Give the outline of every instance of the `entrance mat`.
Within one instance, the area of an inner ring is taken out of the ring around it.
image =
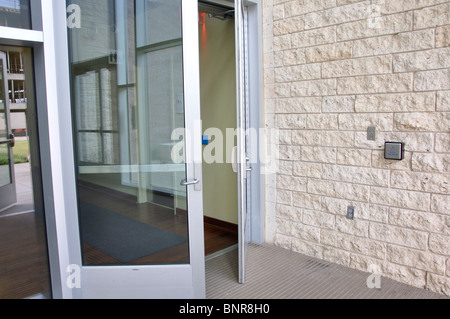
[[[83,241],[107,254],[123,263],[128,263],[152,254],[187,242],[187,238],[161,229],[97,206],[84,202],[80,202],[80,216],[81,236]]]

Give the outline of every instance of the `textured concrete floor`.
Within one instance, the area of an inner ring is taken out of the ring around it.
[[[422,289],[414,287],[381,277],[381,289],[368,289],[367,280],[371,274],[334,264],[268,245],[250,245],[248,251],[247,274],[247,283],[243,285],[237,283],[238,266],[237,259],[237,250],[233,250],[207,261],[206,268],[207,298],[212,299],[439,299],[447,297]]]

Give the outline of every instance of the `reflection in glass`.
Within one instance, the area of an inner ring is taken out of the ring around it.
[[[3,59],[0,59],[0,140],[4,140],[8,139],[8,125],[6,115],[6,98],[8,98],[5,91],[5,80],[3,74],[5,73],[3,67],[4,63]],[[0,144],[0,187],[2,187],[12,183],[11,173],[10,168],[10,148],[9,144]]]
[[[79,213],[83,263],[87,265],[158,264],[189,263],[186,188],[180,187],[180,181],[186,178],[185,164],[175,164],[171,157],[172,146],[178,141],[172,141],[172,131],[177,128],[184,128],[184,106],[181,19],[181,0],[71,0],[66,3],[79,5],[83,16],[82,29],[69,29],[69,35],[72,81],[72,99]]]
[[[2,161],[0,177],[0,299],[43,298],[51,298],[51,292],[46,235],[46,229],[39,158],[39,148],[36,134],[36,106],[34,102],[34,93],[31,48],[0,47],[0,66],[0,139],[4,140],[13,131],[17,133],[13,149],[10,144],[3,144],[0,150],[0,161]],[[18,121],[13,118],[9,119],[9,114],[19,114],[23,112],[24,121]],[[15,59],[21,59],[20,69],[10,67]],[[11,102],[5,97],[5,90],[10,90]],[[6,65],[2,60],[9,60],[8,71]],[[27,98],[26,100],[23,88],[27,88]],[[16,86],[13,82],[18,82],[21,86]],[[14,159],[11,158],[14,149]],[[7,81],[8,87],[3,86]],[[21,137],[20,132],[25,133]]]
[[[30,3],[30,0],[0,0],[0,26],[27,29],[31,29]]]

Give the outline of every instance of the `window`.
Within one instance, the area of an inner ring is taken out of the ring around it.
[[[27,29],[31,29],[30,1],[31,0],[0,0],[0,26]]]

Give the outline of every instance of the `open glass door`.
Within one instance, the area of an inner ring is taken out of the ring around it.
[[[198,9],[196,0],[72,0],[67,3],[77,5],[83,17],[81,28],[69,29],[70,60],[72,79],[72,104],[80,236],[81,282],[78,292],[81,298],[205,298],[205,286],[202,191],[202,168],[199,81],[198,32]]]
[[[0,211],[16,202],[16,191],[14,171],[14,161],[13,157],[14,137],[12,133],[10,121],[10,106],[7,73],[6,55],[4,52],[0,52]]]
[[[239,219],[239,283],[244,284],[246,280],[247,247],[250,240],[250,174],[252,170],[250,166],[249,126],[248,71],[248,45],[247,10],[242,0],[235,0],[236,47],[237,101],[237,119],[238,123],[237,146],[238,178],[238,199],[239,205],[238,209]]]

